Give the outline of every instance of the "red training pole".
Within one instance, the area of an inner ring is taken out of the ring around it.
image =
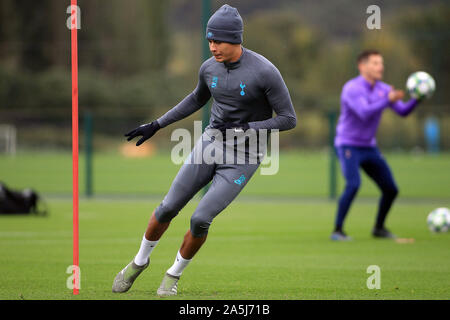
[[[79,292],[79,235],[79,207],[78,164],[78,146],[79,148],[78,139],[78,60],[77,25],[78,18],[77,5],[77,0],[71,0],[71,45],[72,67],[72,150],[73,172],[73,251],[74,279],[73,294],[78,296]]]

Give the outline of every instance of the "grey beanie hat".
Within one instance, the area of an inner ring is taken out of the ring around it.
[[[206,39],[211,40],[216,40],[236,44],[242,43],[243,26],[243,22],[241,17],[237,9],[226,4],[225,4],[214,13],[210,18],[207,24],[206,33]]]

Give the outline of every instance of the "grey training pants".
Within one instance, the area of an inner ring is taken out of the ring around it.
[[[253,164],[249,163],[239,164],[213,163],[209,164],[204,161],[200,163],[191,163],[193,155],[200,147],[203,151],[212,141],[204,141],[201,137],[196,144],[190,155],[180,169],[171,186],[167,194],[159,206],[155,209],[155,215],[158,222],[162,223],[171,221],[195,194],[212,180],[212,182],[206,194],[202,197],[191,218],[190,230],[194,237],[202,237],[206,235],[213,219],[230,204],[245,186],[259,166],[260,162]]]

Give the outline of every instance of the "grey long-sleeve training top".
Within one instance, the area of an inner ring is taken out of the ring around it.
[[[157,120],[160,126],[163,127],[187,117],[205,105],[212,95],[213,99],[210,121],[208,128],[214,128],[219,124],[228,123],[249,123],[250,128],[257,130],[262,129],[277,129],[281,131],[291,129],[296,126],[297,119],[287,87],[278,69],[266,58],[248,49],[242,47],[243,52],[239,60],[232,63],[221,63],[216,61],[213,56],[203,63],[199,71],[199,80],[196,88],[178,104]],[[273,110],[277,116],[272,117]]]

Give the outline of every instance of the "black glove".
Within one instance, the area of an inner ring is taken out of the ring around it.
[[[158,122],[156,121],[150,122],[152,123],[142,125],[124,135],[129,138],[126,140],[129,141],[138,136],[142,136],[142,138],[141,139],[137,141],[136,146],[140,145],[145,141],[150,138],[161,128]]]
[[[234,123],[231,123],[227,122],[229,123],[224,123],[219,125],[216,127],[214,128],[220,130],[223,134],[224,135],[226,134],[226,130],[229,129],[235,129],[235,131],[240,129],[244,132],[250,128],[248,123],[242,123],[238,124]]]
[[[421,95],[420,97],[416,98],[417,102],[420,103],[424,101],[426,97],[424,96],[426,95]]]

